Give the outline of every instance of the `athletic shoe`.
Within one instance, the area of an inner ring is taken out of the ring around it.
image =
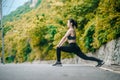
[[[97,67],[101,67],[105,62],[102,60],[101,62],[100,60],[96,66]]]
[[[62,67],[62,63],[60,62],[57,62],[51,66],[55,66]]]

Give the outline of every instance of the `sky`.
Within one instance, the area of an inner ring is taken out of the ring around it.
[[[2,0],[2,14],[3,16],[7,15],[12,11],[16,10],[19,6],[23,5],[25,2],[29,1],[31,0]]]

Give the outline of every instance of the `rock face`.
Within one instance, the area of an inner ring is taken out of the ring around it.
[[[91,56],[96,57],[105,61],[105,64],[108,65],[115,64],[120,65],[120,38],[119,38],[115,40],[113,40],[111,41],[102,46],[94,53],[88,53],[87,56]],[[87,63],[88,62],[89,64],[90,61],[86,61],[76,56],[75,59],[73,59],[74,62],[79,64],[80,63],[84,62]],[[92,63],[94,63],[93,61]]]
[[[35,7],[36,3],[37,5],[38,0],[31,0],[31,5],[30,6],[31,8]]]
[[[120,64],[120,38],[119,38],[115,40],[113,40],[104,45],[100,47],[101,48],[94,53],[97,54],[98,57],[104,60],[106,65],[116,64]]]

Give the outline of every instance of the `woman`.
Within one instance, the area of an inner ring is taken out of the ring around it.
[[[67,24],[68,28],[68,30],[57,46],[56,54],[57,56],[57,61],[54,65],[53,63],[53,66],[62,66],[61,61],[61,51],[72,53],[76,54],[76,55],[85,60],[97,61],[95,62],[99,63],[95,66],[98,67],[99,67],[103,65],[104,64],[103,60],[98,59],[93,57],[89,57],[87,56],[83,53],[82,53],[80,49],[76,43],[76,39],[75,26],[77,29],[77,22],[75,20],[71,19],[69,19]],[[69,44],[68,46],[62,46],[67,40]]]

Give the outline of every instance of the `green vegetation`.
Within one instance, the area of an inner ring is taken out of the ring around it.
[[[8,20],[7,21],[6,19],[4,24],[5,32],[4,30],[5,40],[5,58],[6,62],[10,62],[21,63],[26,61],[30,61],[31,62],[34,60],[51,60],[56,59],[56,46],[66,31],[67,29],[66,24],[68,19],[71,18],[75,19],[78,23],[78,29],[76,29],[77,39],[77,43],[80,47],[83,52],[85,53],[90,52],[94,52],[95,50],[100,48],[100,46],[112,40],[120,37],[120,0],[41,0],[38,1],[41,2],[41,5],[36,5],[38,6],[34,9],[29,10],[21,13],[23,13],[24,14],[14,12],[7,16],[11,16],[13,15],[15,16],[20,15],[19,18],[12,18],[6,17]],[[63,52],[62,54],[62,58],[70,58],[75,56],[72,54],[68,54]],[[0,53],[1,51],[1,46],[0,48]],[[12,19],[13,20],[10,20],[8,19]]]

